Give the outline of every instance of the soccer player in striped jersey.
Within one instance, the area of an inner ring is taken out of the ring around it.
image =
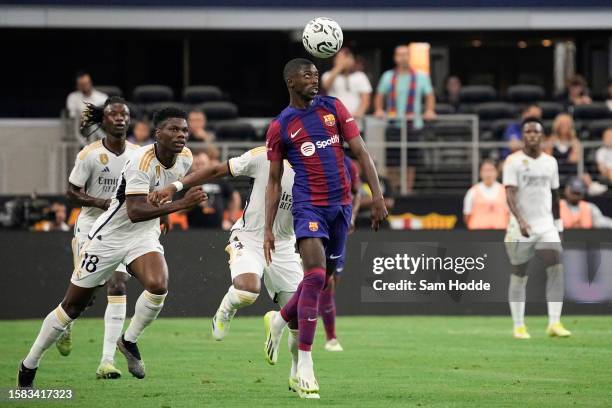
[[[164,250],[159,241],[161,216],[192,207],[207,199],[200,186],[189,190],[183,198],[161,207],[150,204],[147,199],[149,193],[170,183],[180,184],[179,180],[187,173],[192,163],[192,153],[185,147],[188,130],[186,112],[173,108],[163,108],[154,115],[156,144],[139,148],[130,157],[123,168],[118,187],[108,210],[98,217],[88,235],[88,241],[81,250],[78,265],[75,269],[65,296],[60,305],[48,314],[44,320],[39,334],[25,359],[20,363],[17,384],[21,388],[31,388],[40,362],[46,350],[55,343],[66,327],[82,313],[90,302],[97,287],[104,284],[122,263],[126,264],[130,273],[138,279],[145,289],[136,302],[135,313],[126,331],[117,341],[117,346],[127,359],[129,373],[138,378],[145,378],[145,368],[137,344],[138,339],[148,325],[154,321],[162,309],[167,293],[168,269],[163,254]]]
[[[350,225],[351,213],[350,178],[344,162],[343,142],[347,142],[351,151],[358,161],[373,192],[372,226],[376,231],[387,214],[376,170],[353,118],[341,102],[335,98],[327,96],[318,96],[319,84],[318,70],[312,62],[298,57],[286,63],[283,74],[290,97],[289,106],[271,122],[266,138],[266,142],[270,164],[269,178],[266,193],[266,216],[264,242],[264,251],[268,264],[272,262],[275,245],[275,236],[273,228],[281,195],[281,183],[284,158],[290,163],[295,173],[293,191],[293,208],[294,226],[299,250],[303,263],[304,277],[293,296],[280,312],[269,311],[264,317],[266,332],[265,352],[267,361],[273,365],[277,360],[279,342],[287,322],[297,319],[299,328],[299,351],[297,375],[299,396],[303,398],[319,398],[319,387],[315,378],[311,350],[317,322],[319,297],[329,274],[334,270],[337,261],[342,255]]]
[[[129,156],[138,146],[126,141],[126,133],[130,118],[130,112],[124,100],[118,97],[110,97],[101,108],[88,104],[82,115],[81,127],[99,126],[104,130],[105,137],[83,148],[78,154],[69,177],[68,199],[75,204],[81,206],[81,211],[74,227],[74,237],[72,241],[73,258],[76,264],[80,250],[87,241],[87,234],[98,217],[108,209],[123,167]],[[126,283],[129,278],[125,264],[120,264],[107,283],[107,304],[104,320],[105,325],[102,358],[96,373],[97,378],[106,379],[119,378],[122,372],[114,366],[114,356],[116,348],[116,342],[122,330],[126,312]],[[62,355],[66,356],[70,354],[72,346],[72,324],[70,324],[55,344]]]

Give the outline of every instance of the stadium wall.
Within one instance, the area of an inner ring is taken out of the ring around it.
[[[0,231],[1,258],[4,266],[0,279],[2,294],[0,302],[0,319],[41,318],[61,300],[72,272],[71,233],[36,233],[16,231]],[[227,232],[206,230],[202,231],[172,232],[163,239],[170,271],[170,289],[163,315],[169,317],[198,316],[212,316],[230,283],[225,249]],[[381,231],[377,232],[359,231],[350,237],[344,276],[337,295],[338,315],[444,314],[459,315],[477,314],[482,315],[508,314],[506,302],[472,304],[449,302],[425,303],[368,303],[361,300],[362,271],[368,266],[363,265],[359,256],[361,244],[367,242],[469,242],[502,242],[503,231],[470,232],[466,231]],[[593,244],[601,250],[597,257],[606,280],[610,280],[612,264],[612,243],[612,231],[568,231],[563,238],[567,242]],[[587,303],[565,302],[564,314],[612,313],[612,304],[609,297],[605,303]],[[258,315],[274,306],[264,291],[255,305],[240,312],[246,315]],[[132,314],[135,301],[142,288],[133,279],[128,286],[128,315]],[[102,317],[105,307],[104,290],[100,290],[94,306],[84,316]],[[542,276],[530,278],[530,290],[544,294],[544,280]],[[528,305],[527,313],[545,313],[544,301]],[[572,273],[588,275],[588,266],[583,270],[570,269]]]

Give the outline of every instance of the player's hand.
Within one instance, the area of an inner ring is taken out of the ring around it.
[[[353,218],[350,223],[349,230],[349,235],[353,233],[354,232],[356,227],[355,225],[355,221]]]
[[[167,215],[160,217],[160,226],[162,234],[165,236],[170,230],[169,216]]]
[[[173,196],[176,192],[176,187],[171,184],[163,188],[163,189],[151,192],[148,196],[148,200],[152,205],[157,206],[167,203],[172,201]]]
[[[385,111],[381,109],[377,109],[376,111],[375,109],[374,115],[376,118],[383,119],[385,118]]]
[[[522,221],[519,221],[519,226],[521,233],[522,236],[529,238],[530,236],[530,232],[531,228],[529,224],[524,221],[520,220]]]
[[[265,260],[268,266],[271,264],[272,260],[272,254],[275,250],[275,239],[274,235],[272,231],[268,231],[266,230],[264,234],[264,246],[263,244]]]
[[[104,199],[106,200],[102,200],[102,201],[99,208],[106,210],[110,207],[111,199]]]
[[[371,215],[372,229],[376,231],[379,229],[381,222],[385,220],[388,216],[388,212],[386,208],[384,198],[381,196],[374,198],[372,202]]]
[[[426,110],[423,115],[423,119],[426,120],[433,120],[437,118],[437,115],[435,111],[433,110]]]
[[[188,209],[206,201],[208,197],[203,191],[201,186],[197,186],[189,189],[185,195],[182,200],[184,209]]]

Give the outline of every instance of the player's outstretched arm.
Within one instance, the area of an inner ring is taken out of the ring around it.
[[[353,154],[358,161],[365,174],[368,183],[372,192],[372,204],[371,213],[372,227],[374,230],[378,230],[381,222],[388,216],[388,212],[386,208],[384,199],[380,185],[377,172],[374,164],[361,136],[352,138],[347,142]]]
[[[270,165],[268,182],[266,187],[265,202],[265,219],[264,242],[264,254],[268,265],[272,263],[271,252],[275,250],[273,228],[280,200],[281,192],[281,182],[283,171],[283,161],[270,161]]]
[[[193,187],[187,191],[183,198],[163,206],[153,206],[148,200],[146,194],[127,195],[126,203],[128,216],[133,223],[141,222],[153,219],[178,211],[188,209],[206,200],[207,196],[203,191],[201,187]]]
[[[517,193],[517,186],[507,185],[506,188],[507,203],[511,213],[512,213],[518,222],[522,235],[529,238],[529,233],[530,227],[528,223],[524,220],[518,208],[516,195]]]
[[[211,180],[231,175],[228,162],[224,162],[215,165],[207,166],[191,173],[187,174],[181,181],[184,189],[190,188],[194,186],[199,186]],[[148,199],[151,204],[156,205],[164,204],[171,201],[173,196],[177,191],[175,184],[169,184],[162,189],[149,193]]]
[[[83,188],[69,183],[69,187],[66,196],[70,203],[80,206],[93,207],[99,208],[105,210],[107,210],[110,204],[111,200],[93,197],[85,193]]]

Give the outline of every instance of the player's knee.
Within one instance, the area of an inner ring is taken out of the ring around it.
[[[108,283],[107,292],[108,296],[122,296],[126,294],[126,283],[123,281],[114,281]]]
[[[157,295],[162,295],[168,292],[168,285],[167,278],[163,277],[164,278],[151,279],[144,285],[146,290],[150,293]]]
[[[520,277],[525,277],[527,274],[527,264],[523,264],[521,265],[517,265],[513,266],[512,270],[512,274],[517,276]]]
[[[253,294],[259,295],[261,289],[260,278],[255,274],[250,273],[246,274],[238,275],[233,281],[233,285],[235,289],[252,293]]]
[[[80,303],[76,303],[64,300],[61,304],[62,308],[65,312],[71,319],[75,319],[79,317],[82,312],[86,309],[87,305],[87,303],[84,304]]]
[[[317,268],[317,269],[307,271],[303,277],[304,283],[308,283],[309,285],[317,287],[323,289],[325,285],[327,277],[325,273],[321,269]]]

